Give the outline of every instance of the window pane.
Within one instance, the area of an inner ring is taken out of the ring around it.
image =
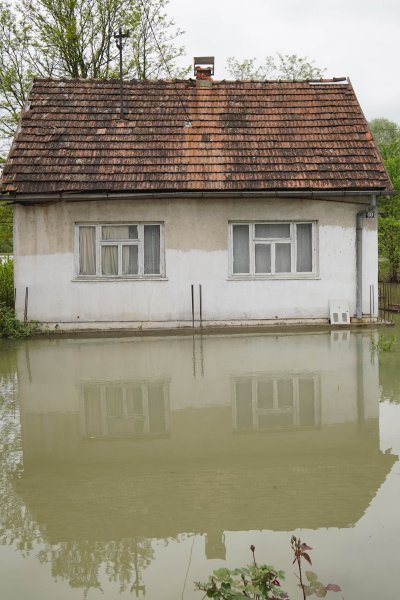
[[[255,273],[271,273],[271,246],[268,244],[255,244]]]
[[[236,423],[237,429],[248,429],[253,427],[252,393],[252,381],[250,380],[244,381],[236,382]]]
[[[96,275],[96,231],[95,227],[89,226],[81,226],[79,229],[79,275]]]
[[[277,385],[278,400],[278,404],[279,408],[287,408],[293,406],[293,380],[278,380]]]
[[[297,272],[312,272],[313,268],[312,263],[312,223],[308,224],[299,224],[296,226],[297,234]]]
[[[102,246],[102,275],[118,275],[118,246]]]
[[[122,275],[133,275],[138,274],[138,245],[131,245],[129,246],[122,246]]]
[[[142,386],[135,386],[133,387],[128,387],[126,390],[127,414],[130,416],[143,416],[143,409]]]
[[[249,243],[249,225],[234,225],[233,228],[233,273],[250,273]]]
[[[315,424],[315,396],[314,379],[299,379],[299,421],[300,425],[311,426]]]
[[[112,417],[123,417],[123,409],[122,388],[114,387],[106,388],[106,406],[107,416]]]
[[[102,240],[117,240],[138,239],[138,229],[136,225],[122,226],[102,226]]]
[[[100,399],[100,389],[96,387],[89,387],[84,389],[84,408],[86,431],[86,436],[97,436],[102,434],[101,408]]]
[[[280,273],[291,273],[291,244],[282,244],[280,243],[275,245],[275,272]]]
[[[259,410],[266,409],[273,409],[273,380],[269,381],[258,381],[257,391],[258,407]]]
[[[161,274],[160,263],[160,225],[144,225],[144,274]]]
[[[274,238],[290,238],[290,224],[255,224],[255,238],[267,238],[269,239]]]
[[[152,433],[161,433],[167,431],[164,396],[164,385],[161,383],[148,384],[148,403],[149,431]]]

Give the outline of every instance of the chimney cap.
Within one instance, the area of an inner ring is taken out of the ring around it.
[[[209,73],[213,76],[214,74],[215,58],[211,56],[206,57],[202,56],[203,57],[194,57],[194,73],[196,76],[196,67],[207,67],[211,69],[211,73]]]

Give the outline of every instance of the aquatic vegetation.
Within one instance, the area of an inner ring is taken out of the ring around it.
[[[255,559],[255,548],[253,544],[250,548],[253,556],[253,563],[245,567],[232,570],[225,568],[215,570],[206,583],[196,582],[196,589],[205,592],[204,597],[220,600],[289,600],[289,596],[282,588],[282,583],[286,577],[284,572],[266,564],[258,565]],[[325,585],[318,580],[318,576],[314,572],[308,571],[304,572],[308,583],[304,583],[302,561],[306,560],[311,566],[311,560],[309,552],[312,548],[294,536],[291,537],[291,545],[294,556],[293,564],[297,564],[299,585],[304,600],[310,596],[314,595],[319,598],[325,597],[329,591],[338,592],[342,589],[336,584]]]
[[[389,352],[393,351],[396,345],[397,340],[394,334],[390,336],[379,336],[378,341],[371,340],[371,347],[372,351],[379,353],[380,352]]]

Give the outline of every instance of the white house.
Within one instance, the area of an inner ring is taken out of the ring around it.
[[[185,81],[124,81],[124,111],[121,115],[119,82],[114,80],[35,80],[3,174],[1,198],[15,201],[14,226],[16,313],[62,328],[164,328],[187,327],[202,320],[204,326],[282,323],[329,323],[331,302],[339,299],[353,320],[377,318],[377,247],[376,198],[393,190],[349,80],[243,82],[211,80],[211,68],[196,68],[196,78]]]

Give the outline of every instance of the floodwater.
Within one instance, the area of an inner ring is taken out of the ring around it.
[[[312,547],[313,568],[325,583],[339,583],[343,593],[328,596],[350,600],[397,600],[400,580],[400,320],[395,329],[304,333],[150,338],[44,339],[16,342],[0,342],[0,438],[1,452],[0,575],[1,599],[10,600],[124,599],[138,597],[153,600],[202,599],[203,593],[194,591],[194,581],[205,580],[215,567],[236,567],[251,562],[250,544],[256,545],[256,559],[287,571],[286,588],[292,600],[299,599],[289,541],[293,532]],[[373,348],[379,338],[397,336],[395,351],[377,353]]]

